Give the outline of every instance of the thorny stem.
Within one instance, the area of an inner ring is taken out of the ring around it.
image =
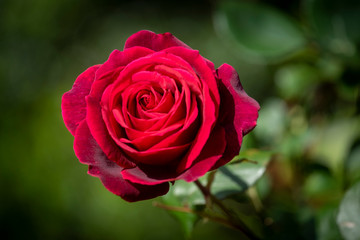
[[[242,222],[238,219],[234,218],[233,213],[217,198],[205,187],[197,180],[193,182],[196,184],[196,185],[200,190],[204,196],[205,200],[207,199],[211,199],[211,201],[215,204],[224,212],[227,217],[227,221],[231,223],[231,227],[232,226],[244,233],[249,239],[253,239],[255,240],[260,239],[250,230],[249,230],[247,226]]]

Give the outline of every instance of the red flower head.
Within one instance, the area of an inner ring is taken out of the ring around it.
[[[259,104],[246,94],[241,85],[237,72],[229,64],[224,64],[215,70],[213,63],[201,56],[198,51],[192,49],[169,33],[158,34],[148,31],[141,31],[129,37],[123,51],[114,50],[107,61],[103,64],[90,67],[77,78],[71,90],[62,96],[62,112],[65,124],[75,138],[74,145],[75,153],[81,163],[89,165],[89,174],[99,177],[108,190],[130,202],[152,198],[164,194],[168,191],[170,182],[182,179],[189,182],[197,179],[209,171],[224,165],[239,153],[243,136],[255,127],[258,116]]]

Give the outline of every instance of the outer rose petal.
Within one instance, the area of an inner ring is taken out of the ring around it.
[[[243,136],[245,135],[255,127],[258,116],[258,112],[260,108],[257,102],[246,94],[241,85],[239,77],[235,69],[231,66],[227,64],[224,64],[217,69],[217,74],[220,81],[218,84],[221,98],[220,115],[221,119],[219,119],[220,124],[225,128],[226,134],[226,140],[227,144],[225,152],[221,160],[213,168],[213,170],[225,164],[239,153]]]
[[[113,50],[108,59],[101,67],[97,72],[96,75],[96,79],[100,79],[106,75],[110,74],[117,68],[126,66],[126,65],[134,60],[145,56],[153,53],[155,52],[147,48],[139,47],[134,47],[136,48],[129,49],[125,51]]]
[[[129,48],[136,46],[142,46],[151,49],[155,51],[159,51],[168,48],[178,46],[184,47],[189,49],[193,49],[187,45],[180,40],[178,39],[170,33],[157,34],[153,32],[147,30],[143,30],[136,33],[129,37],[125,44],[125,45],[124,49]],[[203,58],[206,62],[210,69],[214,72],[215,72],[214,65],[212,62],[205,58]]]
[[[260,108],[259,104],[252,98],[247,95],[242,86],[238,75],[235,69],[231,66],[227,64],[224,64],[217,69],[218,77],[229,91],[234,99],[235,107],[234,125],[239,136],[240,134],[244,135],[253,129],[256,125],[258,116],[258,112]]]
[[[127,39],[124,49],[130,48],[136,46],[140,46],[145,47],[151,49],[155,51],[160,51],[167,48],[177,46],[185,47],[186,48],[191,49],[191,48],[181,41],[175,37],[170,33],[157,34],[153,32],[147,30],[143,30],[134,34]]]
[[[82,163],[89,165],[89,174],[99,177],[106,188],[113,193],[120,196],[125,200],[131,202],[153,198],[162,195],[166,194],[169,188],[169,184],[167,183],[151,186],[136,184],[123,179],[121,172],[123,168],[108,159],[92,136],[87,125],[86,121],[82,121],[79,125],[75,134],[74,149],[76,155]]]
[[[94,80],[96,71],[102,65],[96,65],[89,68],[80,75],[79,75],[74,84],[71,90],[65,93],[62,97],[62,113],[65,124],[69,131],[74,135],[77,127],[81,121],[85,119],[86,115],[86,105],[85,98],[89,93]]]

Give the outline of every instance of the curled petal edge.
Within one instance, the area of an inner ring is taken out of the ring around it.
[[[63,119],[66,126],[72,135],[75,135],[75,132],[80,122],[86,118],[86,103],[85,98],[90,92],[91,87],[94,81],[96,72],[101,65],[96,65],[89,68],[79,75],[75,81],[71,90],[65,93],[62,97],[62,102],[61,106]]]
[[[119,196],[128,202],[132,202],[149,199],[166,194],[169,189],[169,183],[164,183],[151,186],[134,183],[124,179],[121,172],[123,168],[108,159],[92,136],[87,125],[86,121],[82,121],[76,131],[75,136],[74,147],[75,153],[81,163],[89,165],[89,169],[88,173],[99,178],[105,187],[111,192]]]

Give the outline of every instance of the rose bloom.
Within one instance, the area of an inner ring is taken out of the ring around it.
[[[123,51],[114,50],[105,63],[90,67],[77,78],[71,90],[62,96],[62,114],[66,127],[75,136],[74,145],[75,153],[81,163],[89,165],[88,173],[99,178],[108,190],[130,202],[153,198],[167,193],[170,183],[180,179],[190,182],[223,165],[239,154],[243,136],[255,127],[258,116],[259,104],[247,95],[243,89],[236,71],[231,65],[224,64],[215,70],[213,63],[201,56],[198,51],[192,49],[169,33],[159,34],[144,30],[131,35],[127,40]]]

